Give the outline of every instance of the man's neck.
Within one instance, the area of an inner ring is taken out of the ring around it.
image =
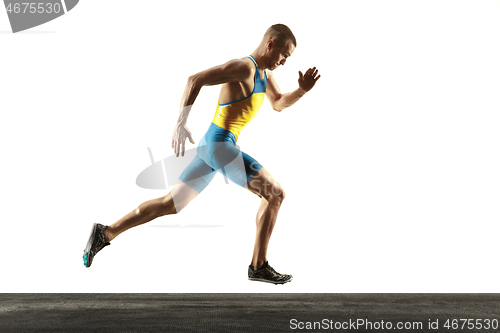
[[[255,60],[257,64],[257,66],[260,70],[264,70],[268,68],[265,67],[265,58],[264,60],[265,52],[265,44],[263,48],[262,45],[258,45],[260,46],[252,53],[251,54],[252,56]]]

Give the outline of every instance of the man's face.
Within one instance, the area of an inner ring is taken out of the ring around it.
[[[269,52],[268,65],[268,69],[272,70],[276,69],[280,65],[284,65],[288,57],[292,54],[295,49],[295,47],[291,41],[286,41],[283,46],[277,46],[274,41],[269,41],[268,44]]]

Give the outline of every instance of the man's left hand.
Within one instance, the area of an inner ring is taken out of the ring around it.
[[[299,87],[302,91],[307,92],[312,89],[317,81],[320,77],[320,75],[318,75],[318,71],[315,66],[314,68],[310,68],[305,72],[304,76],[300,70],[299,73],[299,80],[298,78]]]

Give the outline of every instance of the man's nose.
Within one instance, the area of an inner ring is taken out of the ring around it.
[[[284,65],[286,62],[286,58],[283,58],[280,62],[281,65]]]

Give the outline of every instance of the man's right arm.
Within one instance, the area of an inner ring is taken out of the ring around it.
[[[202,87],[206,85],[216,85],[231,82],[239,82],[244,80],[253,75],[254,68],[246,59],[234,59],[222,65],[216,66],[193,75],[189,77],[181,102],[179,116],[177,123],[175,127],[172,139],[172,147],[176,155],[184,156],[186,138],[189,138],[190,142],[194,144],[191,134],[186,125],[191,108]]]

